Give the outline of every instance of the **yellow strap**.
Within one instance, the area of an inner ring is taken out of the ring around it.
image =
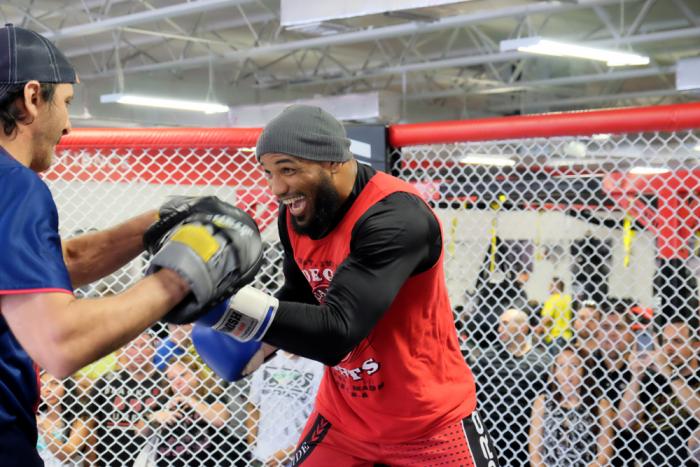
[[[625,268],[630,267],[632,248],[632,244],[635,236],[635,232],[632,227],[632,220],[630,216],[626,214],[623,221],[623,241],[624,255],[623,264]]]
[[[208,262],[218,249],[219,245],[218,243],[206,228],[200,225],[184,225],[178,229],[170,240],[185,244],[193,250],[202,258],[204,262]]]
[[[498,196],[498,201],[491,202],[491,207],[494,211],[494,216],[491,223],[490,255],[489,268],[489,272],[493,273],[496,268],[497,237],[497,222],[498,212],[507,198],[503,193]]]

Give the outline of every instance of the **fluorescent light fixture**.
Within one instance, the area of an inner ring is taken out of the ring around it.
[[[516,162],[507,157],[484,154],[469,154],[462,158],[458,161],[463,164],[475,165],[494,166],[514,166]]]
[[[570,167],[590,165],[600,165],[602,160],[591,158],[579,158],[577,159],[551,159],[546,162],[546,166],[555,168],[562,167]]]
[[[635,166],[630,171],[631,174],[640,175],[654,175],[668,173],[670,172],[670,169],[665,168],[661,167],[645,166]]]
[[[223,104],[201,101],[193,101],[165,98],[127,94],[117,93],[119,94],[106,94],[100,96],[100,103],[117,103],[131,105],[161,108],[204,112],[205,114],[222,113],[228,112],[229,107]]]
[[[635,54],[615,51],[584,46],[551,40],[538,37],[530,37],[500,41],[500,49],[502,52],[515,50],[523,52],[561,57],[568,57],[581,58],[606,62],[608,66],[612,67],[616,66],[647,65],[650,61],[649,57]]]

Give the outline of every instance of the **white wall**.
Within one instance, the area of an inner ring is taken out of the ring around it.
[[[497,236],[503,240],[529,240],[535,243],[534,268],[526,287],[529,298],[544,302],[548,295],[547,287],[553,275],[561,277],[570,291],[571,284],[571,259],[569,252],[571,243],[589,233],[602,240],[608,239],[612,240],[612,259],[609,283],[609,291],[612,296],[635,298],[643,304],[652,306],[652,283],[655,266],[655,252],[654,239],[645,232],[638,233],[633,242],[630,267],[623,267],[624,249],[622,243],[622,231],[588,223],[558,212],[505,212],[497,214],[493,211],[471,210],[437,209],[442,222],[448,255],[446,259],[446,272],[451,299],[455,305],[463,304],[465,291],[474,292],[479,271],[490,246],[492,221],[497,216]],[[544,254],[547,246],[560,246],[561,255],[548,257]]]

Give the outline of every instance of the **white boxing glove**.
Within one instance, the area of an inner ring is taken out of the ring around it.
[[[242,342],[252,341],[261,341],[273,321],[279,305],[278,299],[249,285],[241,288],[230,300],[228,307],[217,307],[196,322],[212,328],[217,331],[225,333]]]

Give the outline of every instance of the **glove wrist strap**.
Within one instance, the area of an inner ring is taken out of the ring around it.
[[[245,286],[236,293],[231,300],[229,307],[212,327],[218,331],[227,333],[240,341],[261,340],[269,328],[276,314],[279,304],[278,299],[250,286]]]

